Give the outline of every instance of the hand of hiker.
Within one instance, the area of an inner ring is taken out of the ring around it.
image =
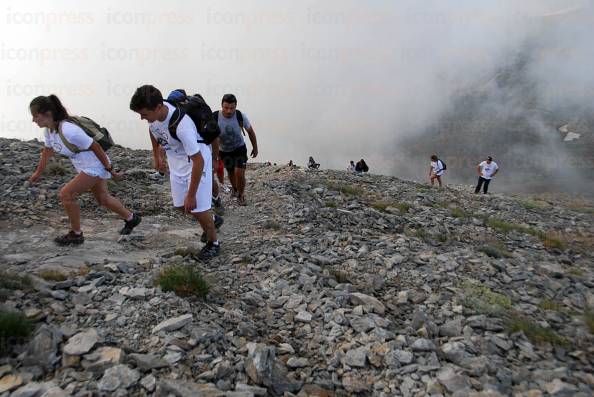
[[[184,208],[185,212],[189,213],[190,212],[196,208],[196,197],[194,196],[186,195],[185,199],[184,200]]]
[[[124,175],[124,173],[123,172],[111,171],[111,173],[113,180],[118,181],[123,179]]]
[[[253,148],[251,152],[251,157],[253,158],[257,157],[258,151],[258,149],[257,148]]]

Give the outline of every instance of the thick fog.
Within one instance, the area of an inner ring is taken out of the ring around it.
[[[344,169],[349,161],[365,158],[373,172],[399,175],[400,142],[435,126],[460,93],[488,83],[498,70],[517,61],[522,51],[530,51],[533,57],[527,70],[539,103],[552,107],[591,107],[594,91],[594,55],[590,41],[594,28],[594,12],[585,0],[556,0],[344,1],[169,1],[28,1],[3,1],[0,10],[2,105],[0,112],[0,136],[25,139],[41,138],[42,133],[32,122],[27,106],[34,96],[56,93],[71,113],[90,116],[110,130],[117,143],[134,148],[150,148],[146,123],[128,108],[131,95],[139,84],[154,84],[165,94],[176,87],[203,94],[213,108],[219,108],[221,95],[232,92],[239,98],[238,108],[248,115],[258,136],[261,161],[304,163],[310,154],[325,168]],[[401,170],[411,178],[426,173],[424,160],[422,171]],[[469,148],[476,143],[470,139],[449,143]],[[495,104],[499,106],[513,105],[505,101]]]

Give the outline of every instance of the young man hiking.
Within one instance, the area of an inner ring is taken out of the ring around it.
[[[161,92],[150,84],[138,88],[131,99],[130,109],[139,114],[141,118],[149,123],[149,134],[151,141],[154,158],[160,158],[159,145],[165,149],[170,176],[171,191],[174,207],[194,216],[198,221],[206,234],[207,242],[197,258],[204,260],[217,256],[220,250],[220,245],[217,239],[215,226],[211,212],[212,174],[212,157],[210,145],[205,143],[195,124],[187,114],[180,118],[176,106],[164,101]],[[175,125],[175,137],[171,135],[170,122],[175,112],[175,118],[171,126]]]
[[[486,160],[478,164],[477,170],[479,177],[477,185],[475,189],[475,194],[479,193],[483,184],[483,194],[488,194],[488,188],[492,178],[497,174],[499,168],[496,162],[492,161],[492,157],[488,156]]]
[[[219,138],[220,157],[223,161],[226,170],[233,189],[233,194],[237,197],[239,205],[246,205],[245,194],[245,170],[248,159],[247,152],[247,148],[242,134],[244,129],[248,134],[252,146],[251,157],[254,158],[258,155],[258,146],[255,132],[248,119],[245,113],[236,110],[237,104],[237,98],[232,94],[225,94],[222,99],[221,106],[221,110],[213,113],[216,121],[217,119],[221,132]]]

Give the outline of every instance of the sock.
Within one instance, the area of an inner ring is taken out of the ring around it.
[[[162,177],[163,176],[166,174],[163,172],[159,171],[159,173]]]
[[[130,221],[133,219],[134,215],[135,214],[131,213],[126,220],[127,221],[129,222]]]
[[[218,201],[219,195],[214,196],[213,194],[212,199],[216,201],[217,199]]]
[[[216,246],[220,245],[219,244],[219,241],[217,240],[215,241],[213,241],[212,244]]]
[[[81,235],[82,234],[82,230],[74,231],[73,229],[73,232],[77,235]]]

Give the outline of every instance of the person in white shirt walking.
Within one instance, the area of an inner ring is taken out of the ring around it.
[[[477,185],[475,189],[475,194],[479,193],[483,186],[483,193],[487,195],[489,185],[492,179],[498,172],[499,168],[496,162],[494,162],[491,156],[488,156],[486,160],[478,164],[477,170],[479,177]]]
[[[162,146],[166,153],[170,177],[171,193],[174,207],[192,215],[197,219],[206,235],[206,242],[197,259],[206,260],[219,255],[220,245],[217,236],[213,217],[210,211],[211,207],[212,185],[212,159],[211,146],[205,143],[194,122],[186,113],[176,122],[175,133],[177,139],[172,136],[170,129],[170,121],[177,108],[171,104],[164,101],[161,92],[152,85],[144,85],[137,89],[131,99],[130,109],[139,114],[141,118],[149,123],[149,133],[155,160],[160,158],[159,151]],[[156,164],[155,169],[162,169],[162,165]]]
[[[443,175],[445,170],[445,166],[443,162],[439,160],[437,155],[433,154],[431,157],[431,160],[429,172],[430,181],[432,186],[434,185],[434,182],[436,179],[440,187],[442,186],[441,176]]]
[[[141,217],[125,208],[119,200],[111,195],[108,190],[107,182],[112,176],[116,178],[121,175],[113,171],[111,162],[101,146],[85,133],[82,128],[72,122],[68,113],[56,95],[35,97],[30,104],[32,119],[38,126],[46,129],[44,134],[45,146],[42,151],[40,161],[35,171],[29,179],[29,183],[35,183],[41,176],[50,158],[56,153],[69,157],[78,174],[73,179],[60,189],[59,197],[64,207],[70,222],[71,230],[65,235],[55,238],[55,242],[59,245],[77,245],[84,242],[84,238],[80,223],[80,209],[76,201],[77,195],[88,190],[92,192],[98,204],[119,215],[125,222],[124,227],[120,230],[120,234],[130,234],[134,228],[141,222]]]

